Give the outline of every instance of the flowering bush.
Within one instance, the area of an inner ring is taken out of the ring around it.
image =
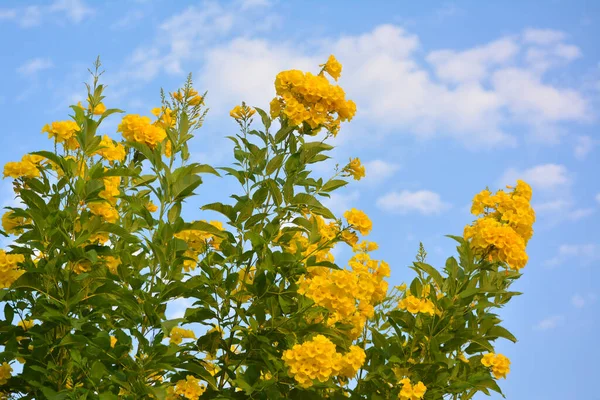
[[[352,119],[357,107],[327,75],[337,80],[343,68],[332,55],[317,75],[294,70],[281,72],[275,79],[276,94],[269,113],[242,103],[230,112],[241,130],[231,138],[235,161],[228,167],[217,168],[189,161],[188,143],[205,118],[204,96],[195,91],[189,78],[184,87],[163,97],[150,116],[124,115],[119,125],[120,142],[102,134],[104,120],[123,111],[106,107],[97,64],[92,85],[88,86],[87,106],[73,105],[71,119],[48,124],[42,129],[54,143],[54,151],[37,151],[5,166],[3,176],[12,178],[19,206],[9,208],[2,218],[3,234],[12,236],[12,244],[0,252],[0,299],[4,304],[4,316],[0,323],[0,390],[5,397],[33,399],[342,399],[470,399],[478,392],[501,391],[496,380],[508,376],[510,360],[494,351],[494,343],[499,337],[515,341],[494,312],[519,293],[509,290],[527,261],[525,249],[534,219],[529,185],[520,181],[510,191],[482,192],[475,197],[472,212],[478,217],[457,240],[458,258],[450,257],[441,271],[428,264],[422,245],[412,266],[417,276],[410,282],[388,290],[389,264],[372,256],[378,245],[364,239],[374,227],[365,212],[351,208],[339,219],[318,200],[368,173],[356,157],[328,179],[313,176],[311,165],[328,159],[329,139],[339,133],[341,123]],[[202,205],[196,221],[184,221],[181,211],[202,184],[202,174],[233,176],[241,187],[228,202]],[[167,319],[167,306],[176,299],[185,299],[191,304],[180,318]],[[336,246],[347,246],[354,253],[346,266],[337,264],[331,251]],[[208,222],[202,219],[217,214],[219,219]]]

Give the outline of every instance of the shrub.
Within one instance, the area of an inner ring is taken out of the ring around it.
[[[118,126],[121,142],[99,134],[103,122],[123,111],[105,107],[98,62],[88,89],[87,105],[73,105],[71,119],[50,123],[41,130],[54,142],[54,151],[37,151],[5,165],[4,176],[12,178],[19,206],[9,208],[2,218],[3,232],[15,239],[8,249],[0,251],[0,299],[4,304],[4,317],[0,324],[1,363],[0,388],[7,397],[37,399],[217,399],[443,399],[470,399],[478,392],[501,391],[496,381],[509,373],[509,359],[494,352],[493,343],[500,338],[516,341],[494,312],[520,293],[509,290],[527,260],[525,249],[534,219],[529,185],[520,181],[508,191],[482,192],[474,198],[472,212],[478,219],[465,228],[464,236],[451,236],[457,243],[457,257],[450,257],[441,271],[428,264],[422,245],[412,266],[417,276],[409,283],[388,290],[389,264],[373,258],[378,244],[365,240],[373,226],[366,213],[352,208],[338,219],[320,200],[366,173],[357,157],[327,178],[318,177],[309,169],[329,158],[330,140],[356,112],[356,106],[326,75],[338,79],[342,68],[332,55],[317,75],[294,70],[279,73],[275,79],[276,97],[271,103],[269,113],[242,103],[230,111],[240,129],[231,139],[235,162],[222,169],[190,161],[188,144],[206,116],[204,97],[194,89],[190,78],[182,88],[162,97],[161,106],[150,111],[153,116],[125,115]],[[195,222],[182,219],[182,208],[201,187],[203,174],[234,177],[240,189],[226,201],[203,205]],[[179,298],[191,304],[180,318],[167,319],[167,306]],[[337,265],[331,252],[334,246],[347,246],[354,252],[347,265]],[[12,370],[18,362],[23,366],[20,374]],[[220,220],[202,220],[218,213]]]

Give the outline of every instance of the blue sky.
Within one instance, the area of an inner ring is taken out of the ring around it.
[[[358,116],[337,136],[335,155],[340,164],[357,155],[367,164],[367,178],[344,189],[329,202],[338,215],[350,206],[362,209],[372,217],[375,227],[371,237],[380,244],[379,256],[392,265],[392,285],[413,278],[409,266],[422,240],[428,251],[430,263],[440,268],[455,248],[445,234],[460,234],[471,218],[468,212],[471,197],[486,186],[497,189],[522,177],[532,185],[538,219],[529,248],[530,261],[515,289],[525,293],[501,311],[506,325],[519,339],[518,344],[500,343],[499,350],[512,359],[512,372],[502,384],[508,399],[600,399],[595,387],[600,297],[600,181],[598,105],[600,96],[599,2],[591,1],[414,2],[402,1],[314,1],[240,0],[231,2],[105,1],[60,0],[43,2],[0,1],[0,107],[3,117],[0,153],[1,163],[19,159],[23,153],[50,146],[40,131],[44,123],[66,118],[69,105],[84,97],[87,68],[99,54],[105,67],[106,105],[145,114],[159,103],[159,89],[173,90],[181,85],[190,71],[200,92],[208,89],[207,103],[211,109],[191,148],[195,160],[223,166],[232,160],[225,136],[237,130],[227,111],[242,100],[265,109],[274,92],[272,81],[279,70],[296,68],[314,71],[333,52],[345,67],[340,83],[358,106]],[[236,186],[209,179],[187,211],[190,218],[198,218],[197,206],[222,197]],[[0,204],[12,205],[9,181],[4,181]],[[101,131],[116,138],[116,117]]]

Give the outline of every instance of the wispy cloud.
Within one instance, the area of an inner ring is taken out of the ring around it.
[[[535,166],[527,169],[521,170],[515,168],[511,168],[505,171],[499,182],[499,186],[503,186],[509,184],[514,184],[517,179],[521,179],[527,182],[535,189],[546,191],[550,191],[563,188],[571,183],[572,179],[567,169],[564,165],[550,163]]]
[[[594,243],[588,243],[586,244],[566,244],[560,245],[557,254],[553,257],[545,261],[545,264],[550,267],[554,267],[569,261],[570,264],[579,263],[582,265],[588,265],[600,261],[600,248]]]
[[[404,214],[415,212],[424,215],[430,215],[439,214],[451,206],[447,203],[443,202],[439,194],[428,190],[410,191],[405,190],[400,192],[391,192],[381,197],[377,201],[377,206],[382,209],[389,212]]]
[[[85,18],[94,14],[94,9],[88,6],[84,0],[56,0],[48,5],[32,5],[21,7],[17,7],[9,9],[0,9],[0,20],[12,20],[21,27],[25,28],[29,28],[40,25],[44,19],[50,18],[54,14],[63,16],[72,23],[81,23]],[[53,21],[60,24],[64,22],[62,18],[54,18]]]
[[[365,162],[366,175],[364,179],[365,182],[375,184],[380,183],[391,177],[400,169],[400,165],[395,163],[378,159]]]
[[[46,58],[37,58],[30,60],[25,63],[17,68],[17,72],[22,75],[26,76],[30,76],[37,75],[40,71],[51,68],[54,64],[50,59]]]
[[[534,327],[535,330],[544,331],[550,330],[554,329],[563,323],[564,319],[564,316],[560,315],[555,315],[544,319],[538,322]]]

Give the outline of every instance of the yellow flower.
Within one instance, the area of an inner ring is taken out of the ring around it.
[[[85,273],[91,271],[92,264],[91,261],[86,259],[87,260],[80,260],[73,264],[72,265],[72,270],[77,274]]]
[[[289,370],[290,376],[291,374],[301,387],[306,388],[313,386],[313,381],[317,380],[322,383],[326,382],[333,376],[338,376],[348,378],[354,377],[359,368],[363,365],[366,356],[362,348],[355,346],[351,346],[350,351],[345,354],[341,354],[336,351],[336,347],[329,339],[322,335],[317,335],[312,340],[299,344],[294,345],[292,349],[284,351],[283,355],[283,359]]]
[[[74,121],[66,120],[68,121],[60,121],[52,122],[50,125],[46,124],[42,129],[42,133],[48,133],[48,138],[54,138],[58,142],[63,144],[67,148],[71,149],[75,149],[80,146],[76,140],[75,136],[80,129],[79,125]]]
[[[21,161],[17,162],[8,162],[4,167],[4,178],[9,176],[15,179],[22,178],[35,178],[40,176],[40,172],[38,168],[38,162],[34,162],[39,160],[38,156],[28,155],[23,156]]]
[[[482,365],[486,367],[491,367],[492,373],[496,379],[505,378],[510,371],[510,361],[508,358],[501,354],[488,353],[483,356],[481,360]]]
[[[406,296],[406,297],[399,301],[398,307],[401,309],[406,310],[411,313],[415,314],[419,312],[421,309],[421,300],[414,296],[410,295]]]
[[[119,214],[117,210],[110,204],[106,202],[94,202],[88,204],[88,208],[92,214],[99,216],[107,222],[111,223],[115,223],[119,218]]]
[[[345,212],[344,215],[350,225],[356,229],[363,235],[368,235],[372,228],[372,222],[365,213],[359,210],[353,208],[350,210]]]
[[[170,343],[176,344],[180,344],[182,341],[182,339],[195,339],[195,333],[191,330],[184,329],[179,327],[174,327],[171,331],[169,337],[170,335]]]
[[[167,137],[165,130],[161,127],[152,124],[150,118],[143,116],[143,117],[136,114],[125,115],[122,120],[117,129],[117,131],[122,133],[124,138],[128,141],[145,144],[152,148],[155,148],[156,144],[161,142]]]
[[[14,212],[10,210],[3,214],[2,219],[2,227],[6,233],[11,234],[19,234],[23,232],[22,226],[30,223],[31,221],[30,219],[23,217],[13,217]]]
[[[146,209],[150,212],[156,212],[158,210],[158,206],[157,206],[151,201],[150,201],[145,205]]]
[[[7,254],[4,250],[0,250],[0,289],[9,288],[13,282],[17,280],[25,271],[19,269],[19,263],[23,263],[25,259],[24,255],[20,254]]]
[[[458,359],[465,363],[469,363],[470,362],[469,359],[468,360],[462,352],[460,354],[459,352]]]
[[[245,105],[245,103],[242,103],[242,106],[238,105],[233,108],[230,112],[230,116],[235,119],[238,120],[242,120],[246,121],[247,120],[254,115],[256,111],[252,108]]]
[[[177,382],[174,391],[174,393],[180,396],[184,396],[186,399],[193,400],[198,400],[201,395],[206,391],[206,386],[200,383],[200,380],[190,375],[187,375],[185,380],[181,380]]]
[[[475,255],[486,256],[489,262],[503,262],[510,268],[518,271],[526,265],[528,258],[526,251],[526,246],[533,233],[533,224],[535,220],[535,213],[530,204],[531,194],[531,189],[528,184],[519,180],[515,188],[508,186],[511,191],[498,190],[494,195],[488,189],[477,194],[473,200],[471,212],[479,217],[474,223],[465,227],[464,236],[470,243]]]
[[[183,96],[181,92],[180,91],[176,91],[176,92],[171,93],[172,96],[176,101],[181,102],[183,100]]]
[[[403,378],[400,382],[402,386],[401,390],[398,396],[399,399],[404,400],[419,400],[423,398],[425,393],[427,389],[425,385],[420,381],[413,386],[408,378]]]
[[[110,338],[110,347],[113,348],[114,348],[117,342],[118,341],[116,337],[111,335]]]
[[[342,66],[338,61],[333,55],[330,55],[327,61],[324,65],[324,70],[333,78],[337,81],[341,75],[342,70]]]
[[[118,273],[118,267],[121,263],[121,259],[119,257],[109,256],[104,256],[106,257],[102,257],[107,267],[112,274],[117,275]]]
[[[99,145],[101,148],[95,153],[109,161],[119,161],[121,162],[125,159],[126,153],[124,146],[120,143],[115,143],[108,135],[104,135]]]
[[[4,362],[0,367],[0,385],[5,385],[11,377],[12,367],[6,362]]]
[[[361,164],[360,160],[359,158],[355,158],[350,160],[350,162],[344,169],[347,173],[353,177],[357,181],[364,177],[365,177],[365,166]]]
[[[92,110],[91,103],[88,108],[94,115],[101,115],[106,111],[106,107],[105,106],[102,102],[98,104]]]
[[[315,75],[297,70],[281,71],[276,77],[275,84],[277,98],[271,102],[271,114],[275,116],[280,111],[286,116],[289,124],[294,126],[308,124],[313,131],[325,126],[335,137],[339,129],[340,123],[352,119],[356,112],[356,104],[350,100],[346,100],[344,90],[338,86],[331,85],[323,74]],[[338,75],[341,70],[340,63],[332,62],[323,70],[329,70],[332,75]]]
[[[281,112],[281,103],[279,99],[275,98],[271,100],[270,105],[270,115],[273,119],[279,116]]]

